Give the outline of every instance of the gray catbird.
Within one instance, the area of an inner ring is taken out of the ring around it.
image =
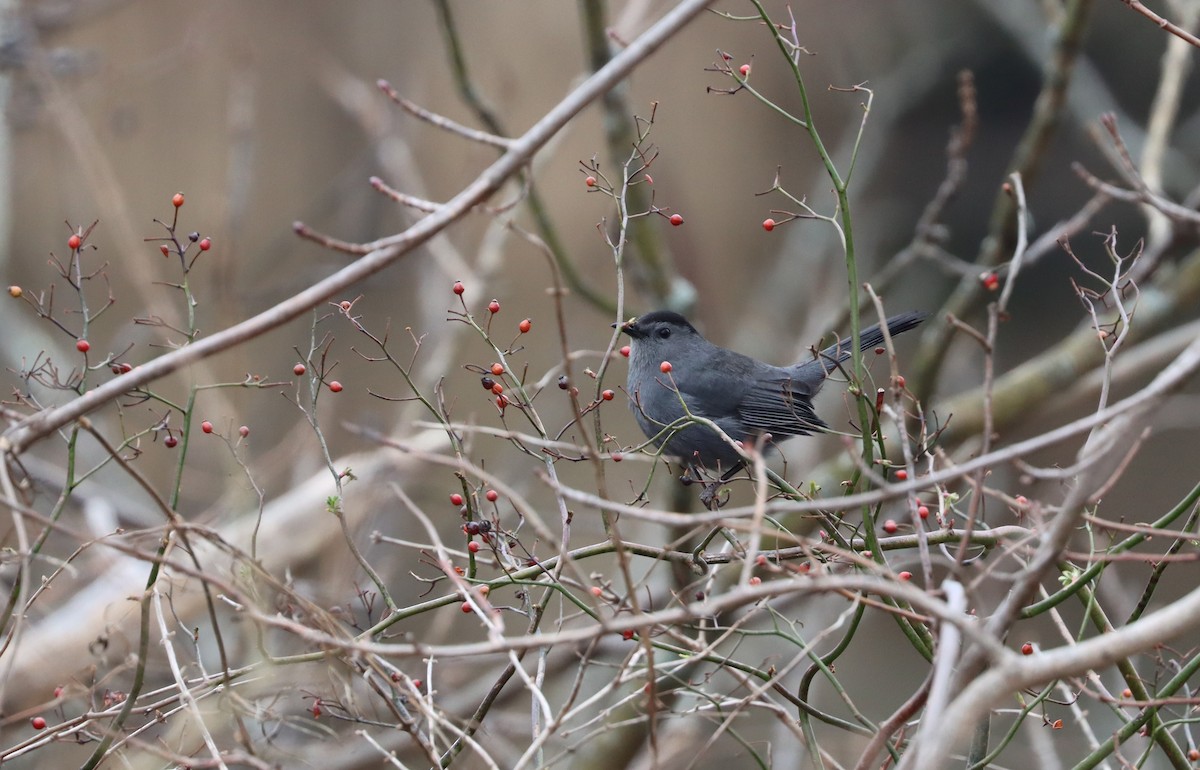
[[[751,442],[767,432],[776,440],[827,430],[827,426],[814,412],[811,399],[821,389],[828,372],[851,355],[851,341],[845,338],[810,360],[787,367],[777,367],[710,343],[679,313],[658,310],[634,319],[619,327],[631,338],[627,388],[634,414],[644,433],[665,449],[663,453],[679,458],[698,480],[704,470],[729,479],[743,464],[738,452],[708,426],[692,423],[672,434],[663,428],[688,414],[713,421],[734,441]],[[888,334],[894,335],[913,328],[927,317],[923,312],[907,312],[887,319]],[[862,349],[878,346],[884,338],[878,323],[860,332]],[[708,489],[708,500],[715,488]]]

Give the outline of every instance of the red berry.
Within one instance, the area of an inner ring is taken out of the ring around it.
[[[611,458],[613,462],[621,462],[623,459],[623,454],[620,452],[611,452]]]
[[[468,545],[468,550],[472,553],[476,553],[480,550],[480,546],[479,542],[475,541],[471,541]]]
[[[243,425],[239,427],[238,432],[241,437],[244,438],[248,437],[250,431],[249,426]]]
[[[496,502],[499,496],[495,489],[488,489],[485,495],[486,499],[490,502]]]
[[[314,718],[320,718],[323,712],[322,711],[320,699],[316,699],[311,708],[311,713]]]
[[[185,199],[183,193],[176,193],[172,198],[172,202],[173,206],[177,208],[181,207],[184,203]]]
[[[743,78],[748,76],[750,74],[751,68],[750,64],[744,64],[739,67],[739,71]]]
[[[927,519],[929,515],[929,511],[928,507],[924,505],[920,505],[917,509],[917,513],[920,519]]]
[[[634,635],[634,631],[632,629],[628,629],[624,631],[623,630],[622,635],[623,639],[627,641],[632,639]]]
[[[1028,505],[1028,499],[1023,495],[1017,495],[1014,499],[1015,503],[1019,506],[1023,507]]]
[[[453,285],[452,289],[455,294],[461,296],[465,291],[465,287],[462,282],[456,281]]]
[[[906,469],[897,469],[894,474],[895,479],[898,481],[903,481],[907,480],[908,476]]]
[[[898,388],[903,389],[906,387],[906,378],[902,375],[896,375],[895,383]]]
[[[328,387],[331,392],[338,393],[343,390],[343,385],[337,380],[330,382]]]
[[[601,398],[606,401],[610,401],[614,398],[615,394],[611,389],[602,391]]]
[[[210,250],[211,246],[211,239],[206,237],[199,241],[198,247],[202,251],[206,251]]]
[[[462,507],[464,500],[461,494],[457,493],[452,493],[450,496],[450,500],[451,504],[457,507]]]
[[[505,408],[509,402],[508,398],[503,395],[498,395],[496,398],[496,405],[502,412]]]
[[[497,362],[492,364],[490,370],[494,376],[502,376],[505,372],[503,365]]]
[[[620,348],[620,354],[624,357],[628,358],[630,355],[631,349],[629,345],[625,345]]]
[[[1022,645],[1021,650],[1022,655],[1032,655],[1034,651],[1034,648],[1031,642],[1027,642]]]
[[[898,574],[898,579],[902,581],[910,581],[912,577],[912,573],[908,571],[903,571]]]
[[[752,576],[747,583],[751,586],[755,586],[760,585],[762,581],[760,576]]]
[[[500,310],[500,304],[497,299],[493,299],[488,306],[488,310],[493,314],[497,314]]]
[[[521,333],[528,333],[531,328],[531,320],[527,318],[520,322],[518,328]]]
[[[201,423],[201,430],[206,434],[211,434],[213,431],[213,424],[209,421],[206,420]]]
[[[660,371],[663,373],[670,373],[672,370],[672,364],[668,361],[663,361],[660,365]]]
[[[500,383],[493,383],[491,388],[491,392],[495,395],[499,395],[503,393],[504,389]]]
[[[160,245],[160,250],[164,257],[169,255],[170,251],[169,252],[169,247],[165,244]]]
[[[775,228],[776,224],[775,220],[771,218],[768,218],[763,221],[762,226],[764,230],[770,232]]]
[[[31,719],[31,726],[36,730],[42,730],[46,728],[47,724],[46,720],[40,716],[36,716]]]
[[[174,448],[179,443],[176,437],[172,435],[168,435],[164,441],[164,445],[168,448]]]
[[[62,697],[64,692],[64,687],[61,685],[57,685],[54,689],[53,693],[53,697],[57,699]]]
[[[74,234],[69,237],[68,242],[68,246],[72,251],[77,250],[80,248],[82,242],[81,238],[78,234]]]
[[[350,310],[352,306],[351,302],[347,300],[342,300],[339,304],[340,309],[345,312]]]
[[[682,225],[684,220],[682,216],[678,214],[672,214],[669,219],[670,223],[674,226],[678,226]]]
[[[461,612],[468,614],[472,612],[471,604],[465,600],[461,605]]]
[[[995,291],[999,285],[999,278],[995,272],[989,272],[982,275],[980,280],[983,286],[989,291]]]
[[[655,182],[654,181],[651,175],[647,173],[644,176],[646,183],[651,185]]]
[[[90,343],[85,339],[79,339],[76,343],[76,347],[79,352],[85,353],[90,350]]]
[[[889,534],[894,534],[898,530],[898,526],[896,521],[892,519],[885,520],[883,527],[884,531]]]
[[[293,368],[293,372],[295,376],[300,376],[304,375],[306,371],[306,366],[302,363],[297,363]]]
[[[596,597],[600,597],[603,593],[603,589],[599,586],[592,586],[590,589],[591,594]]]
[[[592,176],[588,176],[585,180],[585,185],[590,188],[596,186],[597,182],[596,178]]]

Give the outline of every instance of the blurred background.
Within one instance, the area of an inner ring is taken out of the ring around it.
[[[583,4],[551,0],[396,2],[47,0],[10,4],[2,42],[6,135],[0,216],[0,266],[5,282],[37,293],[56,283],[56,309],[69,328],[73,298],[50,262],[65,259],[70,232],[98,220],[84,263],[99,271],[91,302],[115,301],[89,330],[94,361],[110,352],[135,365],[180,342],[182,335],[135,320],[156,317],[172,328],[186,325],[178,264],[157,251],[174,192],[185,193],[179,232],[197,231],[214,242],[189,275],[201,334],[225,328],[277,303],[354,259],[294,235],[296,220],[340,240],[362,243],[398,232],[421,216],[371,189],[372,175],[402,192],[439,202],[450,198],[497,157],[496,149],[464,140],[401,111],[375,85],[382,78],[423,108],[474,128],[483,128],[456,84],[442,8],[451,8],[470,82],[512,137],[522,133],[590,72]],[[835,213],[829,181],[807,136],[746,93],[722,94],[731,82],[713,69],[722,51],[752,66],[751,85],[789,110],[800,110],[790,71],[760,24],[704,14],[637,69],[622,91],[630,121],[653,114],[653,204],[685,218],[677,228],[655,215],[640,221],[664,259],[665,292],[631,264],[624,316],[668,304],[687,313],[710,340],[777,363],[792,361],[832,330],[845,334],[846,271],[836,232],[823,222],[798,220],[765,232],[761,222],[794,205],[770,190],[775,181],[823,215]],[[189,520],[219,528],[244,526],[259,510],[256,486],[268,504],[298,492],[259,537],[264,559],[316,603],[361,612],[352,597],[364,581],[324,504],[330,486],[320,446],[296,400],[309,404],[291,371],[314,339],[329,341],[327,361],[345,391],[321,396],[316,412],[336,468],[355,467],[344,497],[353,536],[404,605],[423,594],[417,552],[372,540],[371,533],[424,542],[428,536],[386,485],[398,483],[450,539],[461,520],[445,499],[461,487],[451,471],[390,450],[382,457],[353,427],[367,425],[431,451],[445,451],[418,405],[372,398],[412,396],[393,368],[363,360],[379,353],[326,307],[155,386],[180,404],[190,386],[241,382],[249,375],[284,384],[271,390],[219,388],[201,390],[194,413],[236,443],[239,425],[252,430],[238,450],[193,436],[176,509]],[[1052,47],[1056,2],[793,1],[814,120],[843,171],[864,113],[865,94],[834,91],[864,83],[873,95],[851,189],[860,280],[874,282],[913,240],[917,221],[946,174],[946,146],[959,114],[959,72],[973,72],[979,116],[966,178],[941,217],[940,246],[966,262],[975,260],[1018,141],[1028,124]],[[569,404],[552,385],[563,356],[546,253],[502,223],[537,227],[525,206],[499,214],[477,213],[342,297],[404,364],[421,338],[413,379],[427,396],[440,386],[454,419],[498,427],[496,408],[465,365],[488,366],[494,357],[481,339],[447,317],[453,281],[463,280],[469,309],[483,318],[490,298],[502,303],[492,327],[503,346],[524,317],[534,322],[511,361],[550,385],[537,404],[552,436],[570,420]],[[1094,194],[1070,169],[1076,161],[1105,179],[1114,176],[1089,133],[1109,111],[1138,158],[1168,36],[1117,1],[1094,2],[1069,98],[1036,177],[1025,180],[1034,238],[1076,213]],[[61,609],[116,557],[97,548],[57,582],[6,667],[5,714],[22,716],[2,733],[8,747],[55,685],[71,679],[83,691],[121,662],[136,638],[136,604],[92,597],[67,614]],[[602,234],[614,211],[611,199],[586,188],[581,164],[595,160],[610,180],[621,174],[605,138],[605,112],[593,104],[540,153],[530,173],[566,255],[585,284],[608,303],[618,296],[613,256]],[[1059,341],[1084,318],[1070,282],[1080,270],[1055,251],[1022,272],[996,358],[1001,373]],[[1177,402],[1167,431],[1152,438],[1109,503],[1159,511],[1192,486],[1196,422],[1189,402]],[[109,465],[81,487],[63,522],[91,533],[156,526],[162,516],[123,471]],[[0,302],[0,354],[12,389],[36,355],[78,367],[75,337],[36,318],[26,302]],[[598,368],[617,314],[572,291],[562,300],[568,346],[578,352],[576,379],[586,399],[597,392],[581,368]],[[938,310],[963,275],[919,258],[895,273],[885,291],[888,311]],[[1186,78],[1161,189],[1180,201],[1196,186],[1197,85]],[[531,460],[495,437],[472,436],[469,457],[539,504],[551,500]],[[1116,226],[1124,252],[1146,233],[1145,218],[1132,206],[1110,203],[1073,240],[1077,254],[1098,268],[1107,265],[1098,235]],[[959,340],[929,391],[932,405],[979,385],[982,357],[977,345]],[[598,4],[615,46],[633,39],[673,4],[635,0]],[[58,498],[65,461],[62,440],[36,445],[27,462],[39,511]],[[1001,440],[1020,438],[1090,411],[1087,399],[1004,425]],[[133,432],[166,416],[163,403],[140,403],[96,416],[106,430]],[[167,494],[180,455],[146,438],[136,465]],[[645,487],[651,465],[632,461],[608,470],[608,493],[629,502]],[[621,396],[602,407],[602,430],[625,448],[642,440]],[[839,448],[836,438],[788,447],[793,477]],[[429,639],[482,634],[471,617],[415,621]],[[654,506],[679,506],[678,484],[660,469],[648,488]],[[574,519],[573,546],[604,537],[590,510]],[[558,463],[564,481],[594,488],[590,465]],[[631,522],[625,537],[659,543],[678,534]],[[828,421],[845,430],[838,393],[826,393],[819,406]],[[818,628],[841,608],[813,603],[809,616]],[[134,567],[114,596],[136,591],[145,569]],[[602,388],[624,384],[624,362],[616,358]],[[79,452],[90,468],[104,453],[86,440]],[[63,559],[79,541],[64,535],[51,550]],[[289,693],[283,711],[307,708],[306,695]],[[1070,463],[1070,447],[1033,461]],[[1125,393],[1153,375],[1149,369],[1122,382]],[[65,402],[67,394],[42,392],[43,405]],[[862,668],[864,685],[879,678],[874,666]],[[754,9],[736,4],[720,10],[747,16]],[[511,185],[494,202],[512,201],[519,189]],[[304,694],[331,686],[305,680]]]

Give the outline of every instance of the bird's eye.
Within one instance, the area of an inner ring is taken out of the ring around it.
[[[657,330],[657,334],[660,339],[668,339],[671,335],[671,329],[667,327],[662,327]]]

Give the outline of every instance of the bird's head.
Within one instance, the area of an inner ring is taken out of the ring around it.
[[[652,363],[656,366],[662,361],[668,361],[689,350],[705,344],[704,339],[694,327],[681,315],[672,311],[659,310],[635,318],[620,325],[620,330],[631,338],[631,361],[635,363],[639,361]]]

